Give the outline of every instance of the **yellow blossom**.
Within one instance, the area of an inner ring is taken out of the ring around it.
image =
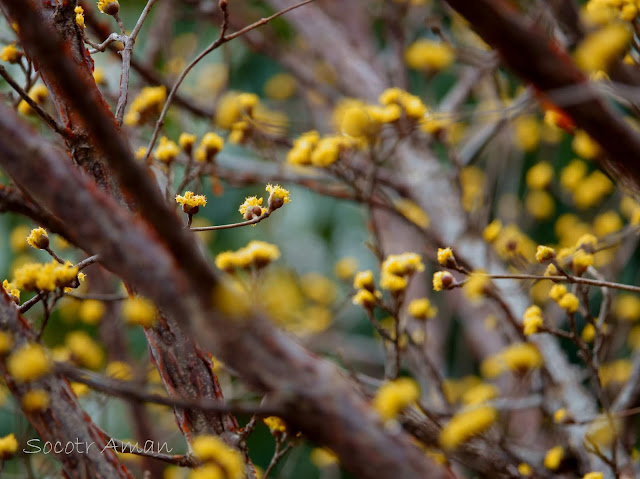
[[[600,70],[607,71],[610,66],[613,62],[624,54],[632,37],[631,31],[624,25],[617,23],[612,23],[588,35],[577,47],[574,57],[578,66],[585,71],[590,72],[594,72]]]
[[[48,90],[46,86],[40,83],[35,85],[29,90],[28,95],[36,104],[41,104],[47,98],[48,94]],[[21,100],[18,106],[18,110],[20,114],[27,115],[34,113],[31,107],[25,100]]]
[[[527,343],[516,343],[508,347],[496,354],[485,359],[481,365],[481,371],[483,376],[489,378],[497,377],[507,371],[512,371],[518,373],[541,367],[543,363],[543,359],[539,351],[533,344]]]
[[[547,469],[552,470],[557,470],[565,456],[564,448],[561,446],[557,446],[547,451],[544,460],[544,465]]]
[[[536,189],[542,189],[547,187],[552,180],[554,173],[553,167],[548,161],[543,161],[536,164],[528,170],[526,177],[526,181],[529,188]]]
[[[540,139],[540,123],[534,116],[528,115],[518,116],[514,121],[514,125],[516,145],[522,150],[526,152],[530,152],[535,150],[538,147]],[[527,183],[529,183],[529,175],[527,175]]]
[[[572,143],[573,151],[582,158],[589,160],[596,158],[601,152],[599,145],[583,130],[578,130],[575,134]]]
[[[320,139],[318,132],[314,130],[304,133],[299,137],[293,141],[293,146],[287,155],[287,162],[294,165],[307,165],[311,164],[311,157],[314,150]]]
[[[582,479],[603,479],[603,477],[604,477],[602,472],[590,472],[586,474],[585,474]]]
[[[586,324],[581,333],[581,337],[586,343],[590,343],[594,340],[596,332],[595,326],[593,324],[589,323],[587,324]]]
[[[575,313],[578,309],[579,305],[579,300],[574,294],[570,293],[564,294],[558,302],[559,306],[566,311],[571,314]]]
[[[405,276],[424,271],[424,266],[419,255],[416,253],[408,253],[388,255],[381,265],[381,272],[401,276]]]
[[[15,44],[11,44],[4,47],[0,50],[0,60],[5,62],[12,63],[18,63],[23,54],[16,48]]]
[[[437,258],[438,262],[441,266],[448,267],[453,267],[456,263],[451,247],[446,248],[438,248],[437,254]]]
[[[248,245],[234,252],[230,251],[220,253],[216,256],[215,263],[218,268],[224,271],[231,271],[235,269],[245,269],[253,267],[260,268],[265,266],[279,258],[280,252],[277,246],[261,241],[251,241]]]
[[[84,16],[84,9],[80,6],[76,6],[74,10],[76,14],[75,21],[76,19],[76,24],[82,29],[86,28]]]
[[[352,257],[345,257],[340,259],[335,263],[334,268],[334,273],[337,278],[344,281],[349,280],[353,277],[358,267],[358,263],[356,259]]]
[[[270,416],[263,419],[263,421],[268,428],[269,428],[272,433],[282,433],[286,432],[286,425],[284,421],[278,417],[274,416]]]
[[[380,287],[383,289],[388,290],[394,293],[398,293],[404,291],[407,286],[407,280],[403,276],[399,276],[394,274],[383,272],[380,279]]]
[[[441,291],[446,289],[450,289],[456,283],[453,277],[450,272],[444,271],[439,271],[434,273],[432,281],[434,291]]]
[[[125,362],[121,361],[113,361],[108,363],[105,369],[105,374],[108,376],[121,381],[131,381],[134,377],[134,375],[131,366]]]
[[[49,239],[47,234],[45,230],[41,227],[32,230],[30,234],[27,238],[27,243],[35,249],[44,249],[48,248],[49,244]]]
[[[351,137],[360,138],[365,138],[369,139],[375,136],[380,130],[381,125],[370,116],[366,108],[354,107],[348,109],[344,114],[341,127],[342,133]]]
[[[27,382],[35,380],[50,372],[51,368],[51,360],[42,346],[34,343],[29,343],[24,345],[15,351],[8,357],[7,364],[8,371],[12,378],[18,382]]]
[[[186,191],[184,196],[176,195],[175,199],[178,204],[182,205],[184,212],[192,215],[198,213],[200,206],[204,207],[207,202],[205,195],[197,195],[190,191]]]
[[[119,9],[119,4],[118,0],[98,0],[97,6],[101,12],[110,15],[114,15],[118,13]]]
[[[3,331],[0,331],[0,356],[3,356],[10,352],[11,348],[13,347],[14,343],[13,337],[11,333]]]
[[[13,299],[13,301],[19,304],[20,300],[21,291],[17,288],[16,284],[12,283],[5,279],[3,282],[3,288],[8,295]]]
[[[163,163],[169,163],[173,161],[180,153],[180,149],[176,143],[170,140],[166,136],[162,136],[159,140],[159,143],[154,152],[155,159]]]
[[[0,460],[4,461],[14,456],[17,451],[18,447],[18,443],[13,433],[8,435],[0,438]]]
[[[551,289],[549,292],[549,297],[553,300],[557,302],[559,302],[562,297],[567,293],[567,289],[565,285],[563,284],[555,284]]]
[[[129,126],[140,125],[155,115],[159,114],[167,96],[166,86],[157,86],[155,87],[144,87],[131,103],[129,110],[125,116],[124,120],[124,124]]]
[[[525,196],[525,208],[534,219],[539,220],[548,220],[555,214],[555,202],[552,195],[546,191],[542,190],[532,190]]]
[[[357,289],[365,289],[371,291],[375,290],[374,281],[374,276],[372,270],[365,270],[367,271],[358,272],[355,276],[353,282],[353,287]]]
[[[483,238],[489,243],[493,243],[497,238],[502,228],[502,224],[500,220],[496,219],[486,226],[483,232]]]
[[[546,246],[540,245],[537,247],[536,256],[535,254],[536,260],[540,263],[545,263],[550,261],[554,259],[556,255],[555,251],[553,248]]]
[[[34,389],[29,391],[28,391],[23,395],[21,400],[22,408],[28,413],[32,413],[45,411],[49,407],[50,401],[49,394],[45,390],[41,389]]]
[[[448,423],[444,425],[440,434],[439,441],[441,445],[444,449],[454,449],[463,443],[475,436],[484,432],[491,427],[497,418],[497,413],[494,408],[487,406],[480,406],[462,410],[455,414]]]
[[[554,412],[553,419],[555,423],[560,424],[564,423],[564,422],[567,417],[567,410],[563,408],[562,408],[560,409],[559,409]]]
[[[357,291],[352,300],[354,305],[359,305],[365,308],[369,308],[373,307],[376,303],[376,295],[368,290],[362,289]]]
[[[266,191],[270,193],[268,200],[268,207],[270,211],[272,211],[282,206],[290,201],[290,192],[279,185],[266,184]]]
[[[481,404],[496,398],[499,394],[499,389],[494,385],[486,383],[481,383],[472,387],[463,393],[461,400],[462,404],[468,406]]]
[[[104,315],[106,311],[106,306],[102,301],[91,299],[82,301],[82,302],[78,311],[78,315],[83,322],[87,324],[94,325],[98,324]]]
[[[189,154],[191,152],[196,140],[196,135],[182,132],[179,137],[178,143],[181,149]]]
[[[576,190],[587,173],[587,165],[582,160],[574,159],[564,168],[560,171],[560,184],[567,190],[572,192]]]
[[[195,156],[197,162],[207,162],[212,160],[216,155],[219,152],[224,148],[224,139],[220,136],[213,132],[208,132],[203,136]]]
[[[640,319],[640,298],[635,295],[627,293],[621,293],[614,299],[614,315],[620,320],[634,322]]]
[[[593,230],[596,236],[602,237],[618,231],[623,228],[623,222],[618,213],[612,210],[610,210],[595,216],[593,223]]]
[[[419,39],[410,45],[405,52],[405,61],[410,68],[418,70],[442,70],[447,68],[454,60],[454,51],[452,47],[447,44],[426,39]]]
[[[278,73],[267,80],[264,87],[264,92],[267,97],[274,100],[285,100],[291,97],[296,92],[297,84],[295,77],[287,73]]]
[[[145,327],[151,327],[155,323],[157,315],[157,311],[154,304],[150,301],[137,295],[136,297],[130,298],[123,302],[122,311],[123,316],[128,324],[135,325],[139,325]]]
[[[324,468],[336,464],[338,460],[337,456],[331,451],[325,448],[315,448],[311,451],[310,458],[311,462],[319,468]]]
[[[246,197],[244,202],[239,206],[239,211],[245,220],[251,220],[263,215],[263,214],[267,212],[267,209],[261,206],[264,201],[262,197],[258,198],[255,195],[250,197]]]
[[[418,400],[420,396],[420,392],[418,384],[413,380],[409,378],[399,378],[399,379],[385,383],[377,391],[373,401],[373,406],[384,422],[396,417],[403,410]]]
[[[532,475],[533,471],[530,465],[526,463],[523,462],[518,465],[518,473],[522,476],[524,477],[528,477]]]
[[[611,384],[622,384],[626,382],[631,375],[633,366],[631,362],[627,359],[620,359],[609,363],[601,364],[599,370],[599,376],[603,386],[606,387]]]
[[[571,258],[571,266],[574,273],[578,276],[582,275],[586,271],[588,267],[593,265],[594,258],[592,254],[588,253],[581,249],[577,250]]]
[[[242,455],[236,450],[231,448],[222,441],[219,437],[208,435],[204,435],[195,438],[192,443],[192,449],[196,457],[203,462],[215,464],[224,471],[223,477],[230,479],[240,479],[244,477],[244,461]]]
[[[326,168],[339,160],[341,150],[346,146],[345,141],[349,141],[346,139],[341,137],[329,136],[319,140],[316,147],[312,152],[309,159],[311,165],[321,168]]]
[[[593,207],[601,203],[606,196],[613,192],[615,188],[612,181],[606,175],[600,171],[596,170],[588,176],[581,182],[574,192],[573,199],[576,205],[580,209],[585,209]]]
[[[433,307],[429,299],[425,298],[418,298],[420,299],[415,299],[410,302],[407,308],[408,313],[415,318],[420,319],[424,319],[433,318],[437,313],[437,308]]]
[[[99,344],[95,341],[86,333],[82,331],[75,331],[68,334],[65,339],[65,345],[69,348],[71,355],[71,359],[80,366],[95,370],[101,366],[104,360],[104,354]]]
[[[534,305],[535,306],[531,306],[525,311],[523,319],[524,332],[525,336],[528,336],[537,333],[543,325],[543,321],[542,312],[539,307]]]

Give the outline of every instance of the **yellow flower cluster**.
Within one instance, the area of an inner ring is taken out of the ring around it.
[[[209,474],[198,475],[194,477],[224,477],[228,479],[240,479],[244,477],[244,461],[242,456],[238,451],[231,448],[227,445],[218,437],[205,435],[197,437],[192,441],[192,449],[197,458],[206,463],[193,471],[192,475],[204,472]]]
[[[614,301],[614,314],[616,318],[623,321],[634,322],[640,319],[640,297],[628,293],[624,293],[617,296]]]
[[[438,262],[441,266],[452,268],[456,266],[456,261],[452,249],[449,247],[445,248],[438,248],[437,254],[437,258]]]
[[[350,257],[345,257],[340,259],[335,263],[334,268],[334,273],[337,278],[344,281],[348,281],[352,279],[358,268],[358,262],[356,258]]]
[[[277,246],[262,241],[254,240],[244,247],[236,251],[226,251],[218,254],[215,259],[215,263],[218,268],[224,271],[229,272],[239,269],[261,268],[276,260],[280,257],[280,252]]]
[[[98,0],[97,4],[100,11],[105,14],[110,15],[114,15],[118,13],[119,9],[119,4],[118,0]]]
[[[76,14],[75,20],[77,25],[82,29],[86,28],[84,14],[84,9],[80,6],[76,6],[74,10]]]
[[[556,253],[554,249],[548,246],[538,245],[537,248],[535,258],[540,263],[547,263],[551,261],[556,258]]]
[[[603,364],[600,365],[599,372],[600,381],[601,381],[604,388],[611,384],[623,384],[627,382],[631,375],[633,368],[633,364],[627,358],[618,360]]]
[[[606,26],[595,32],[590,34],[580,43],[575,52],[574,57],[577,64],[581,69],[587,72],[607,71],[615,60],[623,57],[626,50],[632,37],[632,32],[628,27],[622,24],[612,24]]]
[[[398,105],[402,110],[406,118],[413,121],[423,121],[429,110],[420,98],[405,91],[399,88],[390,88],[383,92],[378,99],[379,103],[384,106]]]
[[[28,263],[14,271],[14,283],[16,287],[22,290],[35,291],[45,290],[46,291],[53,291],[60,287],[64,287],[68,286],[74,282],[78,275],[78,268],[74,266],[69,262],[61,264],[56,261],[44,264],[36,263]]]
[[[537,306],[533,305],[526,309],[523,318],[524,333],[526,337],[527,336],[537,333],[543,325],[544,321],[543,320],[542,313],[541,309]]]
[[[515,224],[510,224],[503,227],[497,227],[500,225],[494,221],[485,230],[484,237],[494,239],[491,242],[495,251],[501,259],[507,260],[520,258],[530,262],[534,261],[537,248],[537,244],[517,227]]]
[[[41,389],[34,389],[26,392],[22,397],[21,402],[22,407],[25,411],[29,413],[40,412],[44,411],[48,408],[50,403],[50,399],[49,395],[45,390]]]
[[[384,422],[393,419],[405,409],[419,399],[420,395],[420,390],[418,384],[413,380],[409,378],[399,378],[399,379],[385,383],[378,390],[373,400],[373,407],[380,416]]]
[[[400,293],[406,289],[408,281],[413,274],[424,271],[424,266],[419,255],[415,253],[404,253],[396,255],[389,255],[383,262],[381,266],[381,275],[380,284],[381,288],[391,291],[393,293]]]
[[[157,86],[155,87],[144,87],[138,95],[134,99],[131,104],[129,111],[124,118],[125,125],[133,126],[142,124],[153,116],[159,114],[166,100],[167,94],[165,86]]]
[[[274,100],[285,100],[293,96],[297,88],[297,83],[295,78],[293,75],[286,73],[278,73],[267,80],[264,86],[264,92],[267,97]]]
[[[195,158],[197,162],[211,162],[215,157],[224,147],[224,139],[220,136],[213,132],[209,132],[204,135],[195,151]]]
[[[17,451],[18,447],[18,443],[13,433],[10,434],[1,438],[0,439],[0,460],[5,460],[9,459],[14,456]]]
[[[27,238],[27,244],[36,249],[45,249],[49,247],[49,239],[46,231],[41,227],[32,230],[30,234]]]
[[[180,152],[180,148],[176,143],[165,136],[162,136],[159,140],[158,146],[156,148],[154,152],[154,158],[162,163],[169,164],[178,156]]]
[[[6,278],[3,282],[3,288],[8,295],[13,299],[13,301],[19,304],[20,300],[20,294],[21,294],[20,290],[14,283],[10,283]]]
[[[272,434],[275,433],[282,433],[286,432],[286,425],[284,421],[278,417],[274,416],[270,416],[263,419],[263,421],[267,427],[268,427]]]
[[[244,202],[239,206],[239,211],[245,220],[251,220],[263,215],[263,214],[267,212],[267,209],[261,206],[264,201],[262,197],[258,198],[257,196],[253,196],[249,197],[246,197]]]
[[[110,377],[122,381],[130,381],[133,379],[134,375],[133,371],[130,365],[125,362],[121,361],[112,361],[106,365],[105,370],[105,374]]]
[[[410,302],[407,308],[407,312],[414,318],[424,320],[432,318],[436,316],[438,309],[434,306],[433,306],[428,298],[418,298],[420,299],[415,299]]]
[[[146,328],[151,327],[155,324],[158,312],[154,304],[147,299],[136,295],[135,297],[129,298],[123,303],[122,310],[123,316],[128,324],[133,325],[139,325]]]
[[[100,321],[106,312],[106,308],[105,304],[101,301],[92,299],[82,301],[78,310],[78,315],[82,322],[86,324],[93,325],[97,325]]]
[[[102,365],[104,360],[104,354],[99,344],[91,338],[88,334],[83,331],[75,331],[68,334],[65,339],[65,343],[70,352],[70,356],[73,361],[80,366],[95,370],[99,369]]]
[[[557,470],[565,456],[565,452],[563,446],[556,446],[546,452],[544,460],[544,465],[547,469],[552,470]]]
[[[540,142],[541,130],[539,122],[535,116],[531,115],[522,115],[515,118],[513,122],[515,140],[515,144],[520,150],[528,152],[534,151],[538,146]]]
[[[465,211],[470,212],[481,206],[486,183],[486,177],[484,171],[477,167],[472,165],[463,168],[460,173],[460,183],[462,190],[462,206]]]
[[[207,201],[205,195],[197,195],[191,191],[187,191],[183,196],[177,194],[175,199],[178,204],[182,205],[183,209],[185,213],[193,215],[198,213],[200,207],[206,206]]]
[[[354,146],[355,142],[351,139],[341,136],[331,135],[321,138],[317,131],[310,131],[303,134],[293,142],[293,146],[287,155],[287,162],[293,165],[314,166],[320,168],[325,168],[338,161],[341,153]]]
[[[435,71],[446,69],[454,61],[455,55],[453,48],[447,44],[426,39],[419,39],[410,45],[405,52],[405,61],[410,68],[418,70]]]
[[[485,359],[481,365],[481,371],[483,376],[489,378],[497,377],[505,372],[510,371],[518,373],[527,371],[541,367],[543,363],[543,359],[537,347],[529,343],[516,343],[504,349],[498,353]]]
[[[442,291],[447,289],[451,289],[457,285],[457,284],[453,276],[449,272],[445,271],[439,271],[434,273],[432,281],[434,291]]]
[[[48,96],[48,90],[44,84],[40,84],[40,83],[35,85],[29,90],[28,95],[37,105],[41,104]],[[25,115],[34,114],[33,110],[29,104],[25,101],[21,100],[18,106],[18,110],[21,114]]]
[[[372,308],[382,296],[380,292],[375,290],[374,277],[372,270],[365,270],[367,271],[358,272],[353,279],[353,286],[357,291],[352,300],[353,304],[361,306],[368,309]]]
[[[18,63],[22,57],[22,53],[16,48],[15,44],[11,44],[4,47],[0,50],[0,60],[5,62],[12,63]]]
[[[448,423],[443,426],[439,439],[440,444],[444,449],[451,450],[466,442],[475,436],[484,432],[492,426],[497,418],[497,411],[493,408],[489,406],[479,406],[464,409],[455,414]]]
[[[10,355],[7,360],[7,368],[12,378],[18,382],[28,382],[36,380],[50,372],[52,364],[50,359],[45,349],[40,345],[33,343],[28,343],[19,348]]]
[[[269,194],[268,200],[267,202],[269,211],[271,212],[281,207],[286,203],[290,202],[290,194],[288,190],[278,185],[266,184],[266,190]]]

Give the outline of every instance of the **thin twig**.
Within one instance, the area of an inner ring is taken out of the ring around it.
[[[315,0],[306,0],[300,3],[293,5],[270,16],[257,21],[250,25],[238,31],[225,36],[228,25],[228,5],[226,0],[221,0],[219,5],[223,13],[223,20],[219,37],[204,50],[193,60],[184,69],[178,77],[166,100],[161,113],[158,119],[151,139],[147,147],[147,153],[144,161],[148,162],[153,148],[162,127],[169,108],[179,88],[187,75],[203,58],[221,45],[231,40],[265,24],[274,19],[290,11],[305,5]]]
[[[19,95],[42,119],[51,129],[66,139],[70,139],[70,133],[50,115],[45,111],[30,97],[26,91],[19,86],[3,66],[0,66],[0,75]]]

